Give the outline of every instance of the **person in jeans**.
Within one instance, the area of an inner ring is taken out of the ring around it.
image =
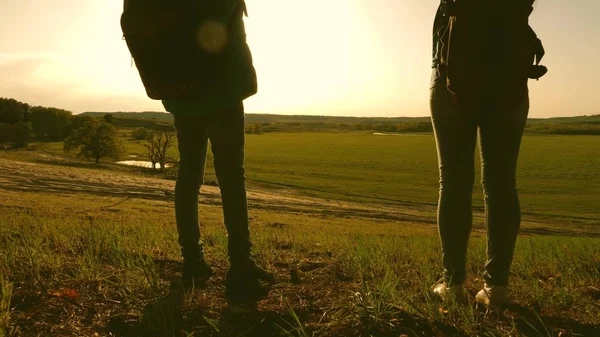
[[[433,65],[430,89],[430,106],[438,156],[440,184],[438,211],[438,226],[442,249],[444,272],[443,278],[433,286],[433,292],[444,301],[451,296],[461,300],[467,299],[462,285],[467,277],[466,267],[468,242],[472,227],[472,192],[474,181],[474,152],[479,134],[483,189],[485,202],[485,222],[487,230],[487,261],[484,274],[485,283],[483,289],[476,295],[476,301],[487,304],[502,304],[508,301],[507,287],[509,280],[509,273],[521,220],[519,200],[516,185],[517,160],[529,109],[529,99],[527,94],[515,110],[503,111],[493,106],[478,110],[459,109],[447,87],[446,70],[442,54],[443,45],[448,43],[447,32],[448,18],[439,7],[434,24]]]
[[[260,281],[274,282],[273,274],[257,266],[251,257],[251,248],[245,180],[244,158],[245,136],[245,117],[243,100],[257,92],[256,74],[246,39],[243,16],[246,11],[244,1],[226,0],[231,13],[224,38],[220,27],[212,27],[216,33],[207,32],[209,43],[221,44],[225,50],[220,57],[224,58],[225,65],[219,79],[202,95],[193,99],[169,100],[162,100],[165,109],[174,115],[180,157],[175,192],[175,206],[177,227],[183,258],[183,281],[204,280],[213,275],[212,269],[205,261],[198,220],[198,206],[199,190],[202,185],[209,141],[214,157],[215,170],[221,192],[224,220],[228,233],[228,248],[230,267],[226,281],[226,292],[229,299],[235,301],[253,301],[259,299],[267,293],[261,285]],[[221,42],[216,40],[223,38]]]

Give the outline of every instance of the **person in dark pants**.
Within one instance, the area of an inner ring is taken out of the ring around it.
[[[233,13],[227,25],[218,26],[213,24],[203,35],[208,42],[225,49],[221,56],[225,65],[222,74],[209,90],[199,97],[181,100],[163,100],[164,108],[174,115],[180,158],[175,193],[176,221],[183,258],[183,281],[204,280],[213,275],[212,269],[205,261],[198,220],[198,206],[199,190],[202,185],[209,141],[214,155],[214,165],[221,192],[224,220],[228,233],[228,250],[230,261],[230,269],[227,275],[226,286],[227,297],[234,301],[252,301],[260,299],[266,293],[259,281],[274,281],[273,274],[257,266],[251,257],[251,245],[245,184],[244,154],[245,138],[245,120],[243,100],[257,92],[257,81],[250,51],[247,44],[242,14],[246,12],[244,1],[228,0]]]
[[[501,111],[493,106],[475,111],[459,109],[447,87],[446,70],[442,55],[443,44],[447,44],[447,31],[448,19],[439,7],[434,26],[433,69],[430,90],[430,108],[437,148],[439,168],[440,186],[438,209],[438,225],[443,257],[444,276],[433,288],[433,292],[444,301],[451,296],[461,300],[467,297],[462,285],[466,278],[467,247],[472,227],[472,192],[474,181],[474,153],[479,135],[483,187],[485,204],[485,222],[487,230],[488,256],[484,276],[485,282],[484,289],[477,294],[476,301],[487,304],[502,304],[508,301],[507,287],[509,279],[509,272],[521,220],[519,200],[516,185],[517,160],[529,109],[528,95],[513,111]]]

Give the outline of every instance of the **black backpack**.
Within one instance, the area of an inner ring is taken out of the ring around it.
[[[446,65],[448,89],[459,107],[466,110],[476,110],[484,108],[496,108],[503,111],[513,111],[525,98],[528,92],[527,82],[529,78],[539,78],[545,74],[548,69],[538,65],[544,54],[543,46],[529,25],[528,18],[532,11],[533,0],[442,0],[442,10],[449,19],[446,42],[442,51],[442,62]]]
[[[241,20],[245,9],[244,1],[240,0],[233,12],[229,13],[223,0],[125,0],[124,9],[121,19],[123,35],[149,97],[156,100],[194,98],[209,90],[218,79],[227,63],[231,49],[227,39],[227,30],[234,20]]]

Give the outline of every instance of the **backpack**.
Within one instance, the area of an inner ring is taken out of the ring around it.
[[[156,100],[185,99],[197,97],[210,90],[211,86],[217,81],[227,63],[231,49],[227,39],[227,30],[235,20],[241,20],[246,10],[244,0],[238,1],[232,13],[228,13],[227,4],[233,1],[171,0],[125,0],[121,23],[123,35],[149,97]]]
[[[546,73],[547,69],[538,65],[544,54],[543,46],[529,25],[528,18],[532,11],[533,0],[442,0],[442,9],[449,20],[447,31],[447,39],[442,51],[442,62],[446,67],[447,87],[459,109],[470,111],[495,109],[499,111],[514,111],[528,96],[528,78],[538,79]]]

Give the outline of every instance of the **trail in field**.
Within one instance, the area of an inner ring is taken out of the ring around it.
[[[54,165],[6,160],[0,158],[0,190],[34,193],[48,193],[66,195],[83,194],[113,197],[149,199],[172,201],[174,192],[174,181],[131,174],[115,171],[73,167],[65,165]],[[302,196],[292,189],[265,189],[251,188],[248,192],[249,207],[279,212],[293,212],[323,216],[371,218],[386,220],[435,224],[435,219],[433,207],[422,206],[423,209],[384,205],[337,201]],[[200,202],[206,204],[221,204],[219,187],[205,185],[201,189]]]

